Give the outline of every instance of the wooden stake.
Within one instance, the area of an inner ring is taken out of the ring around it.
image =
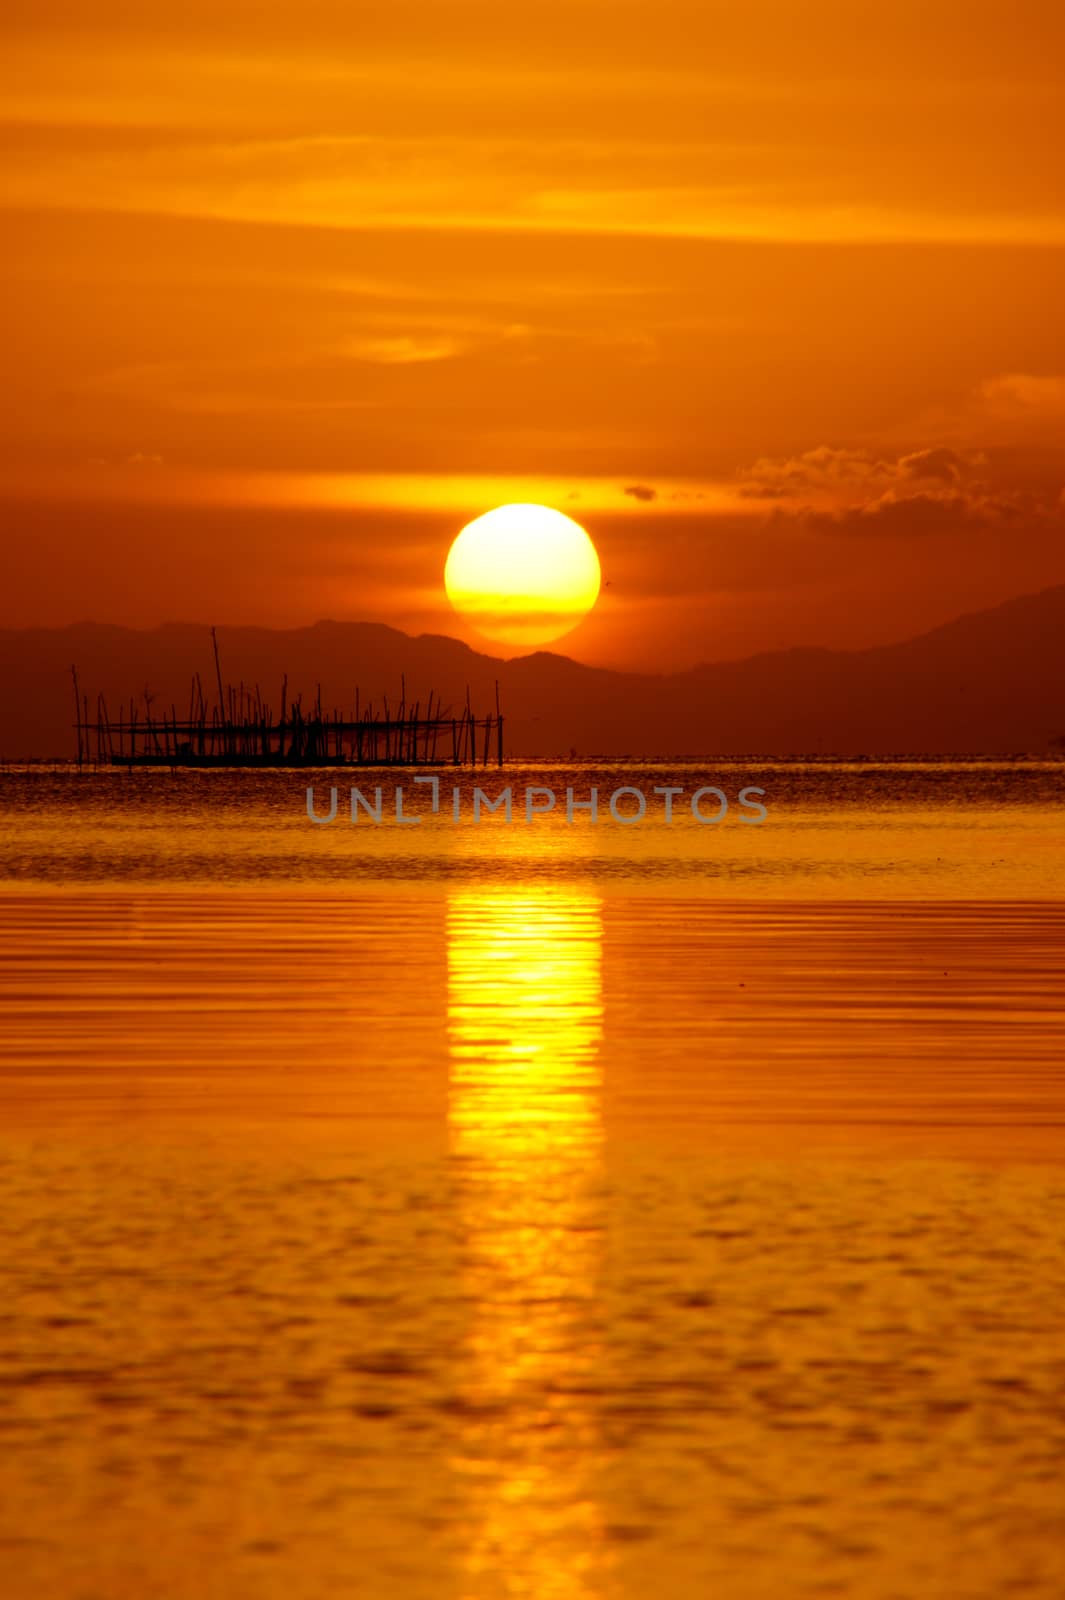
[[[77,762],[79,769],[83,766],[83,757],[81,723],[81,704],[76,667],[72,664],[71,668],[75,709],[75,725],[77,732]]]

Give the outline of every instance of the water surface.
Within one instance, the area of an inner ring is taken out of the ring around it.
[[[521,825],[314,828],[295,776],[10,774],[0,848],[0,1534],[7,1593],[70,1600],[216,1597],[640,1597],[644,1596],[1055,1597],[1065,1583],[1059,1466],[1065,1452],[1065,1068],[1065,901],[1061,895],[1062,769],[1047,764],[786,764],[691,770],[730,792],[764,775],[770,816],[756,827]],[[632,767],[531,771],[530,783],[687,781]]]

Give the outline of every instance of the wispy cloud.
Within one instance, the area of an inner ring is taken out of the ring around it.
[[[1000,375],[984,381],[979,388],[979,399],[990,414],[1012,418],[1037,419],[1058,421],[1065,420],[1065,375],[1039,375],[1015,372]]]
[[[821,446],[794,457],[759,458],[741,478],[740,493],[746,498],[777,501],[799,501],[833,499],[841,503],[896,491],[898,487],[922,483],[953,487],[972,481],[983,459],[978,453],[965,454],[945,446],[928,447],[892,457],[864,450]]]
[[[746,499],[772,504],[776,516],[799,517],[811,527],[857,533],[917,535],[979,523],[989,525],[1032,521],[1057,515],[1056,496],[1027,482],[1005,484],[991,480],[986,456],[979,452],[961,452],[939,444],[890,457],[861,450],[820,447],[792,458],[763,458],[755,462],[741,482],[739,492]]]

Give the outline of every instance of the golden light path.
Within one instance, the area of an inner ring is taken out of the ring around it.
[[[601,581],[600,566],[594,545],[585,530],[571,518],[546,506],[528,503],[502,505],[467,524],[454,541],[445,566],[445,588],[452,605],[487,638],[524,647],[546,644],[570,631],[597,602]]]
[[[605,1541],[595,1479],[602,1448],[589,1396],[600,1377],[601,1345],[596,1296],[602,1237],[602,1192],[599,1048],[602,1030],[601,901],[595,893],[461,889],[451,894],[447,916],[450,1145],[455,1156],[469,1307],[467,1396],[471,1421],[456,1470],[468,1486],[464,1597],[489,1600],[504,1594],[530,1600],[594,1600],[602,1591]]]

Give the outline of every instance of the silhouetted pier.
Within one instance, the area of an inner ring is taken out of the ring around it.
[[[339,708],[323,709],[320,685],[314,703],[305,709],[300,695],[289,704],[287,674],[282,682],[278,710],[264,701],[259,684],[223,685],[216,634],[212,629],[218,701],[208,706],[199,672],[192,677],[187,714],[179,716],[176,704],[161,708],[150,691],[125,703],[114,718],[100,693],[91,715],[88,696],[81,694],[76,667],[72,667],[78,765],[149,767],[411,766],[503,764],[503,721],[496,682],[494,711],[475,715],[467,688],[465,704],[457,713],[431,691],[425,704],[407,702],[404,678],[397,705],[363,703],[356,688],[351,714]]]

